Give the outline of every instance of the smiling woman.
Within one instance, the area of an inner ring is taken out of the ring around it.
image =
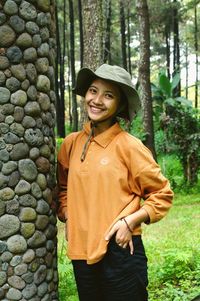
[[[141,223],[153,223],[164,217],[171,206],[173,194],[170,188],[168,180],[162,175],[160,169],[149,150],[137,139],[129,134],[120,127],[117,117],[122,117],[131,121],[140,106],[139,97],[132,84],[130,75],[124,68],[104,64],[94,72],[87,68],[81,69],[78,74],[75,92],[84,97],[90,121],[85,124],[82,131],[68,135],[61,146],[58,156],[58,191],[59,203],[58,216],[66,225],[68,244],[68,255],[72,262],[80,301],[119,301],[123,300],[130,301],[144,301],[148,300],[147,291],[147,260],[141,237]]]

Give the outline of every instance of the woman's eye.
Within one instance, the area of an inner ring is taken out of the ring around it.
[[[91,87],[90,89],[89,87],[89,92],[93,94],[96,93],[96,89],[95,89]]]
[[[114,98],[113,97],[113,95],[109,93],[108,92],[105,96],[110,99]]]

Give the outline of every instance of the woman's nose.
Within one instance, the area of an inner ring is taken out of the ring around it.
[[[93,102],[96,104],[102,104],[102,97],[99,93],[98,95],[95,95],[94,99],[93,97]]]

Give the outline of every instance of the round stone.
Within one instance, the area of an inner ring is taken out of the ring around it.
[[[2,171],[4,175],[8,175],[13,172],[13,171],[17,169],[17,163],[14,161],[10,161],[6,163],[5,163],[2,168]]]
[[[15,235],[13,236],[9,238],[8,238],[7,242],[8,250],[13,253],[16,254],[22,253],[26,251],[27,249],[27,245],[26,241],[23,236],[19,235]]]
[[[30,21],[26,23],[26,29],[29,34],[34,35],[40,32],[38,31],[40,30],[38,26],[35,22]]]
[[[9,158],[9,153],[6,149],[2,149],[1,151],[0,149],[0,163],[1,161],[4,162],[8,162]]]
[[[44,233],[40,231],[36,230],[34,234],[31,238],[28,239],[28,246],[31,248],[35,248],[40,247],[44,245],[45,245],[46,239],[46,237]]]
[[[5,284],[7,279],[7,275],[6,272],[2,271],[0,271],[0,287],[1,287]]]
[[[15,144],[19,142],[20,142],[20,138],[16,135],[13,133],[9,132],[5,134],[4,139],[7,144]]]
[[[0,24],[1,26],[4,22],[5,24],[6,19],[6,15],[4,13],[0,12]]]
[[[10,200],[14,197],[15,193],[14,192],[11,188],[7,187],[5,188],[0,190],[0,200],[2,201],[6,201]]]
[[[39,103],[42,110],[46,112],[47,111],[50,109],[50,104],[51,104],[49,96],[47,94],[43,93],[40,92],[38,96],[38,103]]]
[[[35,284],[33,283],[29,284],[28,283],[24,289],[23,289],[22,293],[23,297],[27,300],[31,300],[31,299],[37,292],[37,288]]]
[[[7,25],[4,25],[0,26],[0,47],[7,47],[14,43],[15,37],[16,37],[15,33],[11,27]]]
[[[39,105],[38,102],[34,101],[29,101],[31,102],[28,102],[24,108],[26,114],[31,116],[33,117],[40,116],[41,114],[41,110]]]
[[[47,185],[47,181],[45,175],[41,173],[39,173],[37,177],[37,182],[41,189],[44,190],[46,189]]]
[[[29,152],[29,148],[27,144],[25,143],[19,143],[15,145],[14,145],[13,149],[10,154],[11,159],[15,161],[22,159],[27,156]]]
[[[20,290],[14,288],[10,288],[7,293],[6,296],[7,300],[14,300],[12,301],[18,300],[22,300],[22,292],[21,294]]]
[[[40,153],[38,148],[34,147],[30,150],[29,157],[30,155],[30,159],[35,160],[39,157]]]
[[[36,220],[36,211],[32,208],[28,208],[28,207],[26,208],[22,208],[20,214],[19,219],[21,220],[19,221],[26,222],[30,222]]]
[[[12,253],[11,253],[7,251],[5,251],[1,256],[2,261],[5,262],[10,262],[10,261],[12,258]],[[7,245],[6,246],[7,248]]]
[[[27,129],[25,132],[25,133],[24,137],[27,143],[32,146],[39,146],[43,144],[43,135],[39,128],[38,130],[37,128],[35,129]]]
[[[14,117],[9,115],[10,116],[6,116],[5,121],[5,123],[11,125],[13,123],[14,119]]]
[[[35,208],[37,204],[37,202],[35,198],[30,194],[27,194],[19,197],[19,201],[20,205],[26,207],[30,207]]]
[[[0,218],[0,239],[6,238],[18,232],[20,228],[20,223],[19,218],[13,215],[6,214],[1,217]]]
[[[47,58],[39,58],[38,60],[37,58],[36,64],[36,68],[38,72],[39,73],[43,74],[47,72],[49,68],[49,62]]]
[[[35,230],[35,224],[33,223],[29,223],[25,222],[27,223],[21,223],[21,233],[26,239],[29,238],[34,234]]]
[[[16,3],[15,2],[11,0],[7,0],[5,4],[3,10],[4,8],[4,12],[8,15],[12,15],[17,14],[18,10],[18,7]]]
[[[10,62],[15,64],[16,63],[20,63],[21,60],[23,55],[22,56],[22,52],[19,47],[15,46],[8,48],[7,51],[7,56]]]
[[[42,197],[42,192],[39,186],[36,182],[33,182],[31,185],[31,192],[34,197],[38,199]]]
[[[9,67],[9,62],[8,58],[4,56],[0,56],[0,70],[4,70]]]
[[[27,264],[23,263],[19,265],[14,268],[14,272],[17,276],[21,276],[27,272],[28,268]]]
[[[24,109],[22,107],[16,106],[15,107],[13,116],[15,121],[17,122],[21,122],[23,120],[24,116]]]
[[[38,5],[39,9],[45,12],[46,12],[50,11],[50,0],[38,0]]]
[[[5,74],[1,71],[0,72],[0,85],[3,85],[5,83],[6,79],[6,78]]]
[[[13,200],[6,202],[6,211],[8,214],[15,215],[17,216],[19,213],[19,204],[18,200],[14,199]]]
[[[38,49],[37,52],[38,52],[38,56],[43,57],[48,57],[49,55],[50,47],[49,49],[49,44],[47,43],[42,43]]]
[[[37,162],[35,162],[39,172],[44,173],[45,173],[49,172],[50,166],[49,160],[43,157],[39,157],[36,161]]]
[[[11,95],[11,103],[17,106],[24,106],[26,104],[27,100],[27,96],[26,92],[22,90],[19,90],[17,91]]]
[[[19,166],[18,164],[19,171],[22,177],[26,180],[31,182],[36,179],[37,175],[37,168],[34,162],[30,159],[24,159],[19,161]]]
[[[10,98],[10,92],[7,88],[1,87],[0,88],[0,96],[1,94],[0,101],[0,105],[4,104],[8,102]]]
[[[42,27],[40,31],[42,42],[50,41],[49,40],[50,34],[48,28],[46,27]]]
[[[37,89],[42,92],[49,92],[50,90],[50,81],[48,77],[44,75],[40,75],[38,76],[37,85]]]
[[[30,183],[28,183],[28,182],[24,180],[20,180],[15,189],[15,193],[19,195],[22,195],[28,193],[30,191],[31,187]]]
[[[19,46],[21,48],[27,48],[32,46],[32,38],[30,34],[26,33],[22,33],[18,38],[16,41],[17,46]]]
[[[11,132],[15,134],[20,137],[22,137],[24,133],[25,129],[23,127],[20,123],[12,123],[10,127]]]
[[[20,175],[18,171],[13,171],[15,172],[12,172],[9,178],[9,182],[8,183],[9,187],[15,187],[18,183],[20,179]]]
[[[4,213],[5,215],[6,206],[5,202],[0,202],[0,215],[1,217]],[[0,173],[0,185],[1,189],[2,187],[6,187],[2,185],[1,179],[2,175]],[[1,251],[1,242],[0,244],[0,253]],[[6,183],[5,184],[6,186]]]
[[[37,204],[37,206],[36,210],[38,214],[42,214],[44,215],[49,214],[50,207],[47,202],[46,202],[43,200],[39,200]]]
[[[27,79],[23,81],[21,85],[21,88],[25,91],[27,91],[28,87],[29,89],[30,83],[28,79]]]
[[[35,86],[33,85],[32,85],[28,88],[27,93],[27,95],[30,100],[32,101],[36,101],[37,99],[37,90]]]
[[[30,249],[28,249],[23,256],[23,261],[24,263],[28,263],[32,262],[35,257],[35,253],[34,250]]]
[[[30,83],[34,84],[36,82],[37,78],[37,72],[35,67],[32,63],[28,63],[26,67],[26,73],[28,80],[29,78]]]
[[[34,62],[37,58],[37,52],[35,48],[31,47],[27,49],[25,49],[24,54],[24,60],[27,62]]]
[[[44,215],[38,215],[36,221],[35,226],[36,224],[36,229],[40,230],[44,230],[47,226],[49,222],[49,220],[48,216]]]
[[[20,84],[19,80],[14,77],[9,77],[11,78],[7,79],[6,83],[6,87],[12,92],[14,92],[20,89],[21,82]]]
[[[5,104],[1,107],[2,111],[3,114],[8,115],[12,115],[14,111],[14,105],[9,103]]]
[[[14,267],[21,263],[22,261],[22,256],[19,255],[15,255],[14,258],[13,256],[10,262],[10,264],[13,268]]]
[[[25,21],[17,15],[12,16],[10,18],[9,23],[11,26],[15,31],[15,32],[20,33],[24,31],[25,27]]]
[[[20,6],[19,9],[19,13],[22,18],[26,20],[34,20],[37,16],[37,11],[35,7],[30,3],[26,1],[23,1]]]
[[[42,41],[40,35],[39,34],[35,34],[34,36],[33,34],[33,47],[37,48],[41,45]]]
[[[36,123],[35,119],[30,116],[25,116],[22,122],[22,124],[25,129],[30,128],[31,128],[35,127]]]
[[[12,65],[11,67],[11,71],[14,77],[16,77],[18,80],[23,81],[26,79],[26,72],[24,66],[21,64],[17,64],[19,65]]]
[[[41,283],[38,287],[38,296],[42,298],[47,292],[48,290],[48,284],[45,282]],[[50,299],[45,299],[48,300]]]
[[[24,288],[25,286],[25,281],[20,277],[16,275],[9,277],[8,280],[8,284],[17,289],[21,289],[20,290]]]

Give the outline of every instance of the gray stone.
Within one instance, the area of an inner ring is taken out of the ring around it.
[[[22,278],[26,283],[31,284],[33,281],[33,273],[29,272],[25,273],[23,276],[22,274]]]
[[[17,5],[14,1],[10,0],[7,0],[5,4],[3,10],[4,8],[4,12],[8,15],[13,15],[17,14],[18,10],[18,6]]]
[[[38,103],[39,103],[42,110],[46,112],[47,111],[49,110],[50,106],[50,99],[48,95],[44,93],[39,93],[38,96]]]
[[[20,137],[23,137],[25,129],[23,127],[20,123],[17,123],[15,122],[11,124],[10,128],[11,132]]]
[[[32,248],[35,248],[40,247],[44,245],[45,245],[46,239],[46,238],[45,234],[40,231],[36,230],[32,237],[28,239],[28,246]]]
[[[34,197],[38,199],[42,197],[42,192],[39,186],[36,182],[33,182],[31,185],[31,192]]]
[[[15,106],[14,112],[13,116],[15,121],[17,122],[21,122],[23,120],[24,116],[24,111],[23,107]]]
[[[35,7],[31,4],[29,2],[23,1],[20,6],[19,9],[19,13],[22,18],[26,20],[34,20],[37,16],[37,12]]]
[[[42,41],[40,35],[39,34],[35,34],[33,37],[33,47],[37,48],[41,45]]]
[[[42,74],[47,73],[47,72],[49,68],[49,62],[47,58],[39,58],[38,60],[37,58],[36,65],[36,70],[39,71],[37,72]]]
[[[47,250],[52,252],[55,248],[54,242],[52,240],[48,240],[46,244],[46,246]]]
[[[28,207],[30,208],[26,207],[28,208],[22,208],[19,216],[20,221],[24,222],[28,222],[36,220],[36,211],[32,208]]]
[[[14,192],[11,188],[7,187],[0,190],[0,200],[2,201],[6,201],[10,200],[14,197],[15,193]]]
[[[28,63],[26,67],[26,72],[28,80],[29,78],[30,83],[34,84],[36,82],[37,78],[37,72],[35,67],[32,63]]]
[[[17,64],[19,65],[12,65],[11,67],[11,71],[14,77],[15,77],[20,81],[24,81],[26,78],[26,71],[23,65],[21,64]]]
[[[25,222],[27,223],[21,223],[21,231],[20,229],[22,236],[23,234],[23,237],[27,238],[25,239],[29,238],[34,234],[35,230],[35,224],[33,223],[29,223]]]
[[[29,264],[27,263],[31,263],[35,257],[35,253],[34,250],[30,249],[28,249],[23,256],[23,262]]]
[[[26,273],[27,273],[28,267],[28,265],[24,263],[23,263],[19,265],[14,268],[14,271],[15,275],[20,276],[21,276]]]
[[[52,280],[53,280],[53,278],[54,274],[52,269],[47,269],[47,272],[46,281],[49,282]]]
[[[30,116],[25,116],[22,122],[22,124],[25,129],[30,128],[32,128],[36,126],[36,123],[35,119]]]
[[[24,60],[27,62],[34,62],[37,58],[37,53],[35,48],[31,47],[26,49],[25,48],[24,55]]]
[[[41,173],[39,173],[37,177],[37,183],[42,190],[45,190],[47,187],[47,181],[45,175]]]
[[[26,114],[31,116],[34,117],[39,116],[41,115],[41,111],[40,107],[38,103],[34,101],[29,101],[24,108]]]
[[[12,200],[7,202],[6,203],[6,212],[9,214],[14,215],[18,215],[19,211],[19,204],[17,200],[15,199]]]
[[[1,256],[2,261],[5,262],[10,262],[10,260],[11,260],[13,255],[11,255],[13,254],[7,251],[3,252],[3,254]],[[7,248],[7,245],[6,246]]]
[[[38,287],[38,295],[39,297],[43,297],[46,293],[48,290],[48,284],[45,282],[41,283]]]
[[[23,81],[21,85],[21,88],[25,91],[27,91],[30,85],[30,83],[28,79],[27,79]]]
[[[12,114],[14,111],[14,105],[9,103],[5,104],[2,106],[2,113],[6,115],[12,115]]]
[[[10,92],[7,88],[1,87],[0,88],[0,105],[4,104],[8,102],[10,98]]]
[[[20,290],[24,288],[26,284],[25,285],[25,281],[18,276],[16,275],[14,275],[8,278],[8,284],[15,288]]]
[[[24,31],[25,27],[25,21],[17,15],[13,15],[15,16],[11,16],[9,22],[12,28],[18,33],[20,33]]]
[[[19,160],[27,156],[29,152],[29,148],[27,144],[25,143],[19,143],[15,145],[14,145],[13,149],[10,154],[11,159],[15,161]]]
[[[29,299],[31,298],[37,293],[37,289],[36,285],[32,283],[33,284],[27,284],[25,288],[23,289],[22,293],[23,297],[27,299],[27,300],[31,300]]]
[[[0,174],[0,188],[5,188],[6,187],[9,180],[9,178],[1,173]],[[2,210],[4,209],[0,209],[0,210],[0,212],[3,212],[1,210]],[[3,214],[0,214],[0,216],[1,215]]]
[[[38,49],[37,52],[38,52],[38,56],[43,57],[48,57],[49,55],[49,49],[50,51],[49,46],[49,44],[47,43],[42,43]]]
[[[6,144],[3,138],[0,138],[0,149],[5,149],[6,148]],[[1,126],[1,123],[0,125]],[[1,130],[1,127],[0,128]]]
[[[8,58],[3,56],[0,56],[0,70],[4,70],[9,67],[9,63],[10,65]]]
[[[13,172],[13,171],[17,169],[17,163],[14,161],[10,161],[6,163],[3,165],[2,172],[5,174],[3,175],[8,175]]]
[[[43,200],[39,200],[37,204],[37,206],[36,210],[38,214],[44,214],[44,215],[49,213],[50,207],[48,203]]]
[[[6,116],[5,121],[6,124],[10,124],[9,125],[13,123],[14,119],[14,117],[12,116]]]
[[[53,225],[49,224],[44,233],[45,233],[46,238],[49,239],[54,239],[57,233],[57,231],[55,227]]]
[[[30,34],[27,33],[23,33],[17,38],[16,43],[18,47],[19,45],[19,47],[24,49],[32,46],[32,38]]]
[[[10,90],[8,91],[14,92],[18,90],[19,88],[20,90],[20,87],[21,83],[14,77],[10,77],[12,78],[7,79],[6,83],[6,87]]]
[[[29,155],[30,157],[30,159],[35,160],[39,157],[40,153],[39,149],[35,147],[31,148]]]
[[[30,100],[35,101],[37,100],[37,90],[35,86],[33,85],[32,85],[28,88],[27,93],[27,95]]]
[[[22,253],[26,251],[27,249],[27,245],[26,241],[24,237],[20,235],[15,235],[13,236],[8,238],[7,242],[8,250],[13,253],[16,254]]]
[[[47,272],[47,269],[45,265],[41,265],[36,272],[34,276],[34,282],[36,285],[40,284],[45,280]]]
[[[39,257],[44,257],[46,255],[47,251],[45,247],[41,247],[43,248],[38,248],[36,251],[36,256]]]
[[[11,27],[7,25],[2,25],[4,26],[0,26],[0,47],[6,48],[7,47],[11,45],[14,41],[16,36],[15,33]]]
[[[16,255],[11,259],[10,264],[13,268],[14,267],[18,265],[22,262],[22,256],[18,255]]]
[[[0,72],[0,85],[3,85],[5,83],[6,79],[6,78],[5,74],[1,71]]]
[[[4,22],[5,24],[6,19],[6,15],[4,13],[0,12],[0,24],[1,26]]]
[[[20,175],[18,171],[13,171],[15,172],[12,172],[9,178],[9,182],[8,183],[9,187],[11,187],[11,188],[16,186],[18,183],[20,179]]]
[[[26,194],[19,197],[19,203],[21,206],[28,207],[36,208],[37,204],[37,202],[35,198],[30,194]]]
[[[6,209],[5,211],[6,207],[6,206],[5,202],[0,202],[0,215],[1,217],[4,213],[5,214]],[[1,186],[1,177],[0,179],[0,188]],[[5,187],[5,186],[4,185],[4,187]]]
[[[34,22],[30,21],[26,23],[26,29],[29,34],[34,35],[38,33],[39,33],[39,28],[37,24]]]
[[[11,103],[18,106],[24,106],[26,104],[27,100],[27,96],[26,92],[23,91],[23,90],[19,90],[17,91],[11,95]]]
[[[42,37],[42,42],[44,42],[49,41],[50,33],[47,27],[42,27],[40,31],[41,39]]]
[[[1,271],[0,272],[0,287],[2,287],[6,282],[7,278],[7,274],[5,272]]]
[[[28,182],[24,180],[20,180],[15,189],[15,193],[19,195],[22,195],[28,193],[30,191],[31,187],[30,183],[28,183]]]
[[[32,181],[36,179],[37,175],[37,169],[35,164],[32,160],[28,159],[24,159],[19,161],[19,171],[21,175],[24,179],[28,181]]]
[[[7,299],[10,300],[21,300],[22,296],[22,293],[18,290],[14,288],[10,288],[7,293],[6,296]]]
[[[35,128],[37,129],[27,129],[25,132],[25,133],[24,137],[27,143],[32,146],[38,146],[42,145],[43,141],[43,137],[44,138],[42,133],[39,129]]]
[[[20,222],[18,218],[16,216],[12,215],[5,214],[4,216],[0,217],[0,239],[9,237],[10,236],[18,232],[18,231],[20,227]]]
[[[5,149],[1,150],[0,151],[0,161],[5,162],[7,162],[9,159],[9,152]]]
[[[49,22],[47,14],[43,12],[39,13],[38,12],[37,20],[37,24],[41,27],[48,25],[49,25]]]
[[[49,220],[48,216],[44,215],[38,215],[36,221],[35,226],[36,224],[36,229],[40,230],[44,230],[47,226],[49,222]]]
[[[0,240],[0,253],[2,253],[6,251],[7,247],[7,246],[6,242]],[[1,258],[2,260],[2,256],[1,254]]]
[[[13,46],[7,49],[7,56],[10,62],[15,64],[16,63],[20,63],[20,62],[22,58],[22,52],[19,47],[15,46]]]
[[[16,135],[10,132],[6,134],[5,133],[4,139],[6,143],[11,144],[15,144],[19,142],[20,142],[20,138]]]
[[[50,0],[38,0],[38,5],[39,9],[45,12],[46,12],[50,11]]]
[[[41,146],[40,149],[40,155],[44,157],[49,158],[51,154],[51,151],[48,145],[45,144]]]

